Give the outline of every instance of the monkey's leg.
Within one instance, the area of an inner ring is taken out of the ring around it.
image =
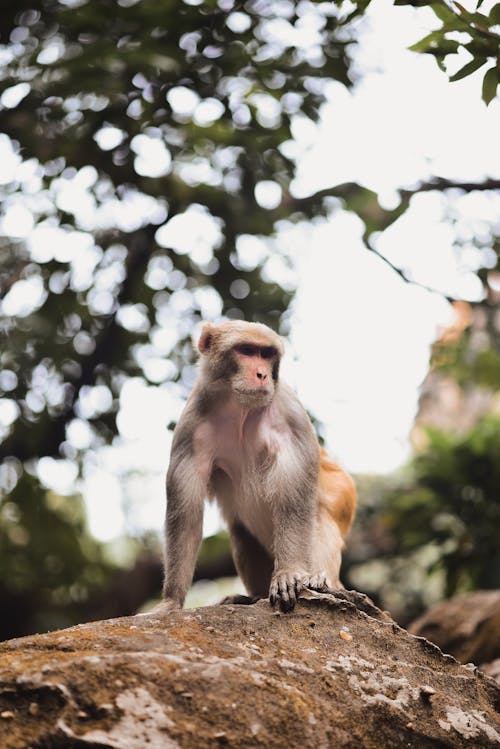
[[[312,551],[312,563],[311,568],[313,572],[304,582],[304,586],[320,591],[325,590],[336,590],[342,588],[339,577],[340,572],[342,551],[344,544],[338,525],[327,512],[320,512],[315,531],[315,541]]]
[[[255,537],[239,522],[231,525],[229,530],[231,541],[234,562],[239,575],[251,597],[262,598],[267,597],[273,569],[273,561],[268,553]]]
[[[257,596],[251,597],[241,594],[237,594],[232,596],[227,596],[219,602],[219,605],[226,605],[230,604],[237,605],[251,605],[259,601],[261,597]]]

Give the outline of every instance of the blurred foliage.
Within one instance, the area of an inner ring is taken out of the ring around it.
[[[496,324],[489,327],[477,323],[468,327],[458,339],[445,345],[435,345],[432,359],[434,371],[453,377],[462,388],[479,386],[491,391],[497,390],[500,382],[500,335]],[[492,307],[490,319],[494,319],[496,311]],[[479,316],[476,312],[475,318],[477,322]]]
[[[428,573],[441,572],[444,580],[444,595],[448,597],[457,593],[478,588],[500,588],[500,418],[491,416],[483,419],[466,435],[459,437],[434,430],[428,430],[429,445],[412,461],[413,484],[399,489],[387,498],[384,510],[385,522],[395,539],[394,554],[410,554],[427,546],[434,549],[436,560],[429,565]]]
[[[469,433],[460,436],[428,429],[428,446],[416,455],[403,474],[391,477],[359,478],[360,510],[348,550],[345,578],[347,583],[365,590],[405,625],[431,605],[444,598],[470,590],[500,588],[500,417],[488,416],[479,421]]]
[[[43,617],[53,590],[70,619],[83,589],[86,597],[110,572],[97,544],[92,545],[75,514],[80,500],[65,498],[57,511],[47,504],[51,496],[37,484],[37,459],[45,455],[74,461],[116,437],[120,392],[127,378],[135,376],[173,391],[180,400],[192,384],[192,349],[189,338],[200,319],[223,315],[263,321],[287,333],[285,311],[290,300],[289,261],[278,245],[266,241],[281,223],[324,215],[330,207],[326,195],[294,200],[289,193],[296,166],[291,143],[295,119],[318,119],[325,83],[333,79],[350,86],[348,46],[354,36],[333,5],[321,2],[264,3],[252,0],[240,7],[227,0],[196,3],[111,0],[5,0],[0,17],[0,147],[3,162],[0,201],[5,237],[0,239],[0,394],[2,401],[0,437],[0,509],[19,529],[5,525],[6,543],[1,545],[0,564],[21,566],[4,570],[10,593]],[[51,550],[46,564],[39,556],[41,547]]]
[[[6,310],[16,311],[1,321],[0,394],[11,400],[10,426],[1,437],[0,457],[14,455],[23,461],[42,455],[77,457],[79,448],[68,436],[68,427],[78,427],[81,450],[110,441],[115,436],[119,393],[126,377],[138,375],[158,385],[176,382],[192,354],[187,339],[200,317],[223,314],[261,320],[286,331],[285,311],[293,288],[286,280],[287,258],[277,246],[263,243],[282,223],[324,214],[340,203],[363,218],[369,250],[377,251],[370,238],[398,218],[419,190],[447,190],[451,185],[438,179],[402,193],[399,207],[384,211],[373,192],[352,182],[297,199],[289,191],[296,169],[291,142],[294,119],[318,117],[326,81],[337,80],[349,86],[349,47],[356,32],[352,22],[368,5],[364,2],[350,15],[324,2],[246,3],[241,10],[229,0],[193,5],[178,1],[159,5],[150,0],[135,2],[28,2],[4,2],[0,19],[1,67],[0,129],[13,143],[11,179],[0,186],[3,214],[21,210],[25,222],[31,215],[35,229],[24,242],[5,238],[0,249],[0,277]],[[175,243],[175,227],[182,218],[184,228],[201,224],[182,247]],[[270,273],[269,248],[282,267],[282,276]],[[299,43],[301,28],[315,28],[310,42]],[[30,294],[31,303],[16,307],[15,296]]]
[[[434,13],[440,26],[410,47],[413,51],[432,55],[442,70],[446,72],[445,57],[466,54],[467,62],[449,77],[450,81],[457,81],[462,79],[487,65],[487,69],[484,73],[482,87],[482,98],[487,105],[496,97],[500,76],[500,3],[496,3],[486,12],[482,11],[483,0],[477,0],[475,10],[469,10],[455,0],[444,1],[428,0],[395,0],[395,5],[419,7],[428,6]],[[358,12],[364,12],[369,4],[370,0],[357,0],[356,4]]]
[[[197,566],[202,569],[211,564],[214,559],[227,555],[230,549],[229,538],[227,531],[222,531],[207,537],[203,541],[198,557]],[[233,565],[227,572],[226,574],[230,574],[234,569]]]
[[[292,141],[294,121],[301,118],[318,119],[325,83],[333,79],[349,86],[350,48],[356,33],[355,19],[368,6],[363,1],[348,15],[330,3],[305,1],[269,4],[251,0],[240,8],[228,0],[193,5],[178,1],[160,5],[153,2],[17,1],[4,3],[0,20],[1,66],[0,130],[11,139],[11,179],[0,186],[4,216],[15,211],[34,226],[24,241],[5,238],[0,249],[0,277],[7,314],[1,322],[0,394],[10,401],[9,422],[1,435],[0,458],[13,455],[24,461],[44,455],[77,458],[80,451],[108,442],[115,436],[119,394],[126,377],[140,376],[157,385],[180,383],[184,393],[189,387],[191,372],[182,380],[182,371],[193,355],[187,339],[200,318],[222,315],[260,320],[287,332],[285,315],[294,285],[287,278],[288,258],[277,245],[262,241],[286,222],[322,215],[341,205],[357,213],[365,223],[368,249],[377,252],[371,238],[398,218],[419,190],[446,190],[454,185],[438,180],[402,192],[399,207],[385,211],[372,191],[354,183],[335,186],[300,199],[289,192],[296,166]],[[186,246],[174,237],[180,220],[188,237]],[[301,43],[300,31],[307,27],[315,30]],[[30,303],[19,304],[19,295],[30,296]],[[487,296],[488,278],[482,278]]]
[[[390,477],[363,477],[359,478],[360,507],[352,541],[355,551],[348,554],[348,581],[366,590],[405,624],[441,599],[472,590],[500,588],[500,402],[498,398],[500,364],[498,327],[490,325],[495,307],[470,309],[462,303],[457,326],[450,328],[433,348],[430,373],[424,384],[424,393],[429,394],[429,390],[445,394],[448,388],[461,393],[459,406],[465,413],[457,414],[453,429],[449,431],[429,426],[430,422],[447,423],[445,407],[434,393],[431,407],[423,407],[417,418],[419,444],[414,456],[402,472]],[[459,428],[458,422],[473,425],[470,429]],[[482,396],[478,407],[477,392]]]
[[[89,535],[86,525],[82,498],[77,496],[63,497],[51,492],[42,493],[37,480],[26,473],[0,505],[0,599],[3,613],[0,619],[0,639],[73,624],[81,617],[81,605],[103,588],[115,566],[105,557],[103,547]],[[16,472],[20,468],[11,460],[2,466],[3,474]]]
[[[2,48],[0,130],[10,138],[24,165],[1,190],[4,214],[20,206],[33,216],[35,231],[26,242],[3,242],[0,273],[4,294],[23,284],[33,303],[2,322],[1,368],[6,371],[0,386],[18,406],[18,417],[2,444],[0,455],[17,455],[22,461],[41,454],[76,456],[65,431],[73,419],[82,417],[91,428],[91,443],[110,441],[116,430],[117,399],[125,376],[140,375],[156,383],[176,381],[191,351],[186,341],[200,317],[220,314],[264,321],[277,327],[290,298],[290,289],[272,279],[266,268],[270,250],[256,240],[245,256],[240,249],[248,237],[272,235],[277,222],[320,214],[326,210],[324,201],[303,201],[292,209],[286,199],[296,163],[286,154],[294,115],[317,119],[325,80],[335,79],[349,86],[347,44],[351,38],[328,3],[245,4],[244,13],[230,2],[191,4],[180,2],[61,2],[4,2],[0,22]],[[181,249],[158,228],[172,228],[178,218],[204,222]],[[303,47],[276,31],[276,24],[297,31],[312,21],[316,30],[314,43]],[[257,202],[259,187],[275,195],[266,209]],[[173,340],[158,332],[168,324],[174,332]],[[169,356],[169,366],[158,365],[158,358]]]

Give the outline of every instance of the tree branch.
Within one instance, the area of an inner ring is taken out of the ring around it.
[[[452,180],[441,177],[436,177],[427,181],[423,181],[413,188],[399,189],[400,204],[396,209],[386,210],[380,206],[376,193],[355,182],[344,183],[321,190],[305,198],[286,198],[293,209],[301,210],[330,197],[337,198],[343,201],[346,209],[355,212],[364,221],[367,228],[364,236],[366,248],[377,256],[396,273],[404,281],[418,286],[431,293],[438,293],[450,302],[459,301],[459,297],[448,295],[436,289],[414,280],[401,268],[394,264],[370,243],[370,235],[375,231],[382,231],[390,225],[402,215],[407,208],[412,197],[417,194],[436,190],[443,191],[457,189],[467,193],[475,191],[500,191],[500,179],[489,178],[479,182],[469,182]]]
[[[479,182],[467,182],[451,180],[440,177],[435,177],[426,182],[422,182],[414,188],[408,189],[402,189],[398,191],[402,199],[408,199],[421,192],[426,192],[435,190],[442,191],[450,189],[458,189],[465,192],[482,191],[490,191],[500,190],[500,179],[489,178]]]
[[[374,247],[368,243],[366,243],[366,249],[374,254],[386,264],[405,282],[419,287],[431,293],[438,294],[451,303],[458,301],[461,301],[461,297],[456,297],[448,295],[441,291],[411,278],[405,271],[394,264],[384,255]],[[469,303],[474,304],[474,301]]]
[[[478,24],[477,21],[467,19],[470,14],[460,3],[455,0],[444,0],[444,5],[453,13],[456,18],[466,25],[468,31],[474,32],[488,39],[492,39],[498,42],[500,41],[500,36],[496,33],[487,28]],[[488,21],[486,17],[484,21]]]

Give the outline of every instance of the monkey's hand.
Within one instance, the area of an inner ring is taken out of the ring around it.
[[[272,606],[279,602],[280,609],[284,612],[292,611],[296,604],[299,593],[304,587],[304,580],[310,579],[306,572],[302,570],[286,569],[281,568],[275,571],[272,576],[269,593],[269,599]]]
[[[302,580],[302,584],[303,588],[308,588],[317,591],[322,592],[330,590],[332,586],[324,571],[322,571],[312,575],[306,575]]]

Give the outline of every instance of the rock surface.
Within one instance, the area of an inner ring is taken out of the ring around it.
[[[497,682],[500,687],[500,658],[486,664],[481,664],[481,670]]]
[[[441,653],[437,647],[404,631],[357,593],[313,594],[306,592],[293,613],[285,615],[271,609],[265,600],[251,606],[229,605],[116,619],[86,624],[56,632],[9,641],[0,645],[0,746],[4,749],[196,749],[208,747],[244,747],[326,749],[431,749],[500,747],[500,691],[491,679]]]

